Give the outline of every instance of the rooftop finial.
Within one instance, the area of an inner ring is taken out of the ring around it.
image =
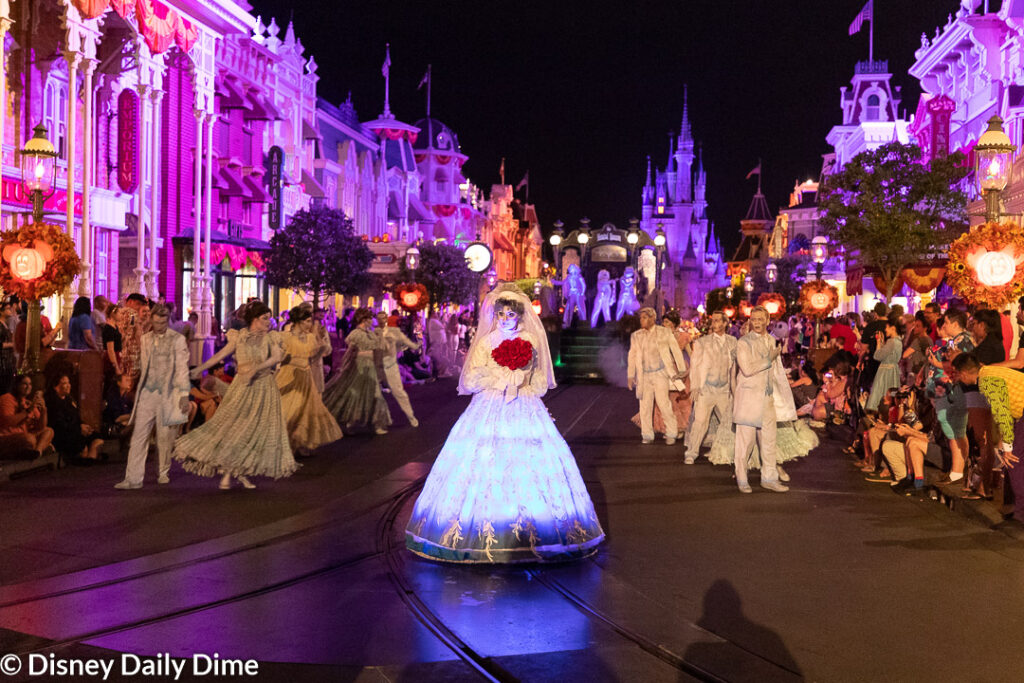
[[[691,135],[691,126],[688,113],[688,84],[684,84],[684,105],[683,109],[680,133],[680,142],[685,139],[690,139]]]
[[[384,110],[382,116],[384,118],[393,118],[389,105],[390,65],[391,67],[390,48],[390,44],[386,43],[386,57],[382,67],[382,74],[385,79],[385,97]]]

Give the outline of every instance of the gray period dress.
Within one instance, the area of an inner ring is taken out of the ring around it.
[[[200,427],[178,438],[175,443],[174,458],[181,461],[186,471],[202,476],[213,476],[226,473],[236,476],[264,476],[276,479],[289,476],[298,468],[290,448],[279,388],[272,371],[265,371],[250,383],[243,378],[232,382],[214,416]],[[247,329],[228,331],[228,341],[238,340],[234,354],[240,372],[265,362],[271,356],[272,344],[279,344],[278,333],[254,334]]]
[[[865,408],[869,410],[877,410],[886,392],[891,388],[898,388],[900,384],[899,364],[903,351],[902,341],[897,337],[892,337],[885,344],[877,349],[873,358],[881,363],[875,376]]]
[[[340,371],[325,386],[323,394],[324,405],[335,417],[339,425],[346,431],[360,431],[372,428],[379,430],[386,429],[392,422],[389,410],[381,390],[376,365],[375,354],[382,352],[381,338],[378,334],[356,327],[346,338],[348,348],[342,361]]]

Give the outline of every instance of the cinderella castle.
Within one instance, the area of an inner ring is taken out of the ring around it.
[[[722,257],[721,245],[707,216],[706,186],[707,176],[695,145],[688,113],[688,96],[684,95],[683,113],[678,139],[672,141],[666,168],[652,172],[651,159],[647,158],[647,173],[642,195],[641,227],[653,237],[660,226],[666,237],[667,262],[662,280],[666,304],[679,309],[701,306],[710,290],[728,285],[727,269]]]

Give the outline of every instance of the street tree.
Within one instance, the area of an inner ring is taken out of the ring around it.
[[[370,283],[369,267],[373,259],[372,251],[355,232],[352,221],[340,210],[323,207],[299,210],[284,228],[276,232],[270,240],[270,250],[265,258],[267,279],[271,285],[305,291],[312,297],[315,307],[319,307],[323,296],[332,294],[353,295],[362,293]]]
[[[966,205],[968,198],[962,187],[967,172],[961,152],[923,162],[920,147],[893,142],[874,150],[859,153],[839,171],[825,178],[819,196],[821,222],[827,235],[850,252],[857,252],[862,265],[875,267],[887,283],[886,299],[891,301],[899,274],[907,267],[943,253],[950,242],[967,229]]]
[[[418,246],[420,253],[420,264],[414,274],[408,270],[403,259],[400,276],[406,281],[414,280],[424,285],[429,292],[431,306],[438,306],[450,303],[462,305],[475,300],[479,290],[480,275],[468,269],[463,249],[444,243],[426,243]]]

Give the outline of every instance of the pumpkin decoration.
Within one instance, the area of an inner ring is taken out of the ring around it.
[[[69,286],[80,271],[80,262],[73,242],[60,226],[44,223],[30,223],[0,233],[0,289],[26,300],[42,299],[57,294]]]
[[[429,294],[425,286],[420,283],[403,283],[395,286],[394,293],[400,307],[407,312],[417,312],[426,308],[429,303]]]
[[[999,223],[991,222],[975,228],[961,236],[949,246],[949,261],[946,278],[955,293],[969,303],[999,310],[1015,301],[1024,294],[1024,229],[1013,223]]]
[[[823,318],[830,314],[838,304],[838,291],[836,287],[821,280],[812,280],[807,282],[802,286],[799,303],[804,314],[816,318]]]

